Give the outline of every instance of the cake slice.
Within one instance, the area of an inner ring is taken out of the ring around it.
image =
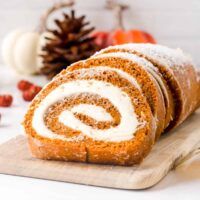
[[[29,145],[33,155],[42,159],[84,162],[106,164],[122,165],[127,166],[140,163],[149,153],[153,145],[163,132],[177,126],[185,120],[200,104],[200,82],[199,76],[192,63],[180,50],[173,50],[159,45],[141,44],[128,44],[110,47],[99,52],[89,59],[75,63],[59,74],[48,84],[41,91],[32,102],[25,116],[24,123],[24,127],[28,137]]]
[[[127,52],[135,54],[146,59],[154,65],[162,76],[170,90],[173,100],[175,115],[170,117],[172,118],[167,130],[174,128],[180,124],[194,111],[197,106],[198,102],[198,98],[199,94],[197,93],[199,85],[198,80],[197,73],[189,56],[185,55],[180,49],[173,49],[163,46],[159,45],[147,44],[123,44],[125,45],[112,46],[105,49],[96,54],[102,54],[114,52]]]
[[[60,76],[56,78],[45,87],[33,101],[25,117],[24,125],[32,152],[37,158],[58,160],[75,161],[123,165],[132,165],[140,162],[149,152],[154,142],[156,125],[149,105],[142,93],[139,86],[134,78],[130,80],[116,71],[109,69],[103,69],[90,68],[88,69],[82,69],[71,71],[66,71]]]

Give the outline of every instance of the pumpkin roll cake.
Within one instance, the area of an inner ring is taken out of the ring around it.
[[[145,69],[154,68],[152,64],[146,60],[135,55],[127,53],[120,52],[118,53],[112,53],[100,55],[96,57],[91,58],[83,62],[80,62],[69,67],[68,70],[70,71],[83,68],[108,69],[117,72],[126,77],[129,81],[136,80],[139,87],[143,94],[146,98],[149,104],[156,123],[156,135],[155,139],[159,138],[159,137],[165,126],[165,116],[166,112],[163,95],[158,83],[150,73]]]
[[[96,55],[100,54],[120,52],[128,52],[137,55],[146,59],[153,64],[159,73],[165,81],[169,89],[168,92],[170,92],[173,100],[174,109],[176,113],[172,113],[171,118],[171,122],[168,127],[167,130],[175,127],[184,121],[196,108],[199,101],[199,95],[198,91],[199,85],[197,72],[194,66],[190,57],[186,55],[179,49],[173,49],[163,46],[159,45],[147,44],[123,44],[125,45],[112,46],[105,49],[96,54]]]
[[[199,91],[200,85],[198,81],[197,73],[194,69],[192,64],[182,53],[158,45],[140,44],[129,44],[127,45],[115,46],[102,50],[90,58],[73,64],[59,74],[48,84],[41,91],[32,102],[25,116],[23,125],[27,134],[30,148],[33,154],[38,158],[52,160],[74,161],[105,164],[124,165],[128,166],[139,163],[147,156],[155,142],[164,131],[179,124],[193,111],[198,107],[200,96]],[[187,98],[188,93],[193,94]]]

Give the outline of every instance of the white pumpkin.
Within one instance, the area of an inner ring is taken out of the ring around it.
[[[3,60],[5,63],[5,64],[10,66],[14,68],[15,68],[14,54],[14,50],[13,52],[12,50],[15,45],[17,40],[24,32],[25,31],[20,30],[16,30],[14,31],[13,31],[6,36],[3,41],[2,46],[2,56]]]
[[[42,59],[39,55],[43,53],[42,48],[48,40],[45,39],[45,37],[49,37],[51,38],[53,37],[52,33],[47,32],[43,32],[41,35],[37,32],[30,32],[19,30],[15,30],[13,31],[7,35],[3,41],[2,48],[2,54],[3,60],[5,64],[13,68],[17,72],[23,74],[34,74],[38,72],[39,72],[43,65],[42,64]]]
[[[37,62],[36,64],[37,58],[37,48],[40,35],[36,32],[26,32],[20,37],[18,39],[13,49],[14,53],[14,57],[15,65],[16,69],[20,71],[19,72],[26,74],[33,74],[37,72]]]
[[[74,5],[74,0],[68,0],[70,1],[57,2],[53,4],[50,8],[45,11],[41,18],[41,20],[38,27],[38,32],[33,32],[21,30],[15,30],[8,34],[3,41],[2,46],[2,53],[3,61],[4,61],[6,65],[11,66],[16,71],[20,73],[27,74],[34,74],[40,71],[40,70],[43,66],[42,61],[42,57],[38,56],[44,53],[43,51],[42,53],[42,48],[48,40],[45,39],[45,37],[49,37],[52,38],[54,34],[47,32],[44,31],[47,30],[47,20],[49,16],[50,15],[54,12],[65,7],[70,7]]]
[[[36,68],[37,60],[37,56],[38,42],[40,37],[39,33],[35,32],[30,32],[19,30],[14,30],[5,37],[2,44],[2,56],[4,61],[6,65],[10,66],[16,70],[17,72],[25,74],[33,74],[37,72],[37,66]]]

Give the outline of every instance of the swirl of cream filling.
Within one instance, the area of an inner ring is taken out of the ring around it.
[[[36,109],[33,116],[32,125],[38,135],[49,138],[54,139],[59,139],[65,141],[69,141],[73,138],[68,138],[63,135],[56,134],[48,128],[45,124],[44,120],[44,116],[48,108],[55,103],[63,99],[68,96],[75,94],[86,93],[96,94],[100,96],[109,100],[118,110],[121,116],[121,119],[119,125],[103,130],[94,128],[84,123],[77,118],[74,113],[79,113],[87,115],[97,120],[109,121],[112,120],[112,117],[106,110],[99,106],[86,104],[80,104],[73,107],[67,110],[63,110],[60,114],[58,118],[60,122],[66,126],[76,130],[80,131],[82,135],[85,135],[96,140],[100,140],[114,142],[118,142],[132,139],[134,136],[134,134],[138,129],[141,124],[137,118],[137,116],[134,111],[134,107],[128,94],[123,91],[119,88],[107,82],[92,79],[90,80],[77,80],[61,84],[55,89],[48,94],[42,101]]]

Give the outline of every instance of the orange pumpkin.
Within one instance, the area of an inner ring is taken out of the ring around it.
[[[151,43],[155,44],[156,42],[154,38],[148,33],[144,31],[138,30],[129,30],[127,31],[121,29],[114,31],[112,34],[112,45],[117,45],[127,43]]]
[[[114,12],[116,21],[115,20],[116,25],[114,29],[114,31],[109,32],[103,31],[99,31],[94,33],[93,35],[96,39],[95,40],[96,44],[101,48],[104,48],[111,45],[116,45],[128,43],[151,43],[155,44],[156,42],[152,35],[146,32],[147,31],[137,30],[139,29],[125,30],[123,27],[122,13],[127,7],[127,6],[117,3],[114,1],[107,1],[107,8],[110,9]]]

